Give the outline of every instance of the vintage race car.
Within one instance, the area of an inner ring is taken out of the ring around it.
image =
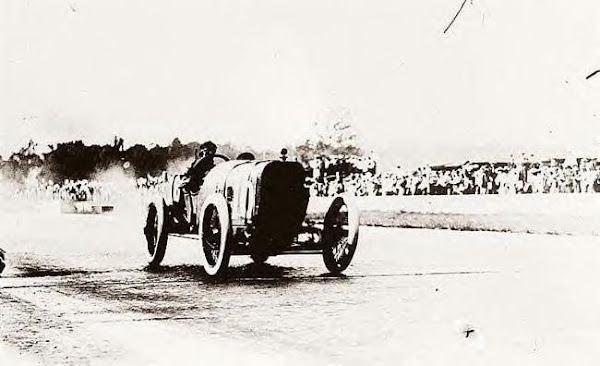
[[[325,265],[330,272],[340,273],[349,266],[357,246],[359,231],[359,212],[349,197],[341,196],[335,198],[321,223],[305,218],[310,194],[305,186],[305,171],[299,162],[271,160],[230,160],[221,155],[216,155],[223,160],[208,172],[198,192],[185,192],[180,189],[179,177],[174,178],[168,195],[149,204],[144,229],[150,266],[159,266],[164,256],[169,237],[177,236],[201,241],[204,269],[211,276],[222,275],[228,267],[230,255],[248,255],[256,262],[265,262],[268,257],[284,254],[322,254]]]

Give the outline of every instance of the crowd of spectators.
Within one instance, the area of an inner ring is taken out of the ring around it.
[[[430,195],[497,194],[556,193],[583,193],[600,192],[600,162],[596,159],[579,159],[568,162],[558,159],[541,162],[467,163],[454,166],[426,166],[411,170],[396,169],[391,171],[378,172],[376,161],[372,157],[335,155],[318,157],[308,162],[308,173],[307,183],[311,196],[332,196],[343,193],[360,196]],[[161,175],[132,178],[122,177],[118,180],[66,180],[57,182],[28,178],[25,183],[14,187],[13,194],[20,197],[53,200],[107,202],[117,199],[119,195],[134,191],[144,196],[164,194],[168,187],[168,176],[165,171]]]
[[[135,186],[136,190],[145,196],[149,196],[164,195],[168,188],[169,183],[169,177],[165,171],[157,177],[149,175],[145,177],[141,177],[137,178]]]
[[[32,199],[75,201],[84,201],[105,202],[111,200],[113,190],[110,184],[103,183],[87,179],[75,180],[66,179],[62,182],[58,182],[38,180],[19,185],[15,185],[12,195],[16,197]]]
[[[76,180],[66,179],[62,182],[55,182],[51,180],[35,179],[29,179],[23,184],[12,184],[9,190],[14,198],[19,198],[68,201],[88,201],[100,203],[107,203],[118,199],[121,194],[134,191],[144,196],[163,193],[166,185],[166,173],[156,177],[150,176],[136,178],[122,178],[117,181],[105,180],[90,180],[86,179]]]
[[[311,195],[316,196],[329,196],[344,192],[353,189],[366,194],[373,187],[368,187],[367,181],[371,181],[371,178],[375,176],[377,168],[375,160],[371,157],[334,155],[330,156],[321,156],[314,159],[310,160],[308,164],[310,172],[309,178]]]
[[[600,191],[599,177],[600,171],[597,159],[578,159],[567,163],[563,158],[543,162],[473,163],[469,162],[456,166],[428,166],[409,171],[398,169],[391,171],[377,172],[375,162],[369,157],[331,157],[314,159],[309,165],[312,173],[307,181],[312,196],[329,196],[344,193],[360,196],[381,195],[450,195],[473,194],[510,194],[533,193],[588,193]]]

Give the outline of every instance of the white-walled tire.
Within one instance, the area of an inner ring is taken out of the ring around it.
[[[147,212],[146,225],[144,228],[144,232],[147,244],[147,254],[149,265],[153,267],[160,265],[165,255],[168,235],[167,229],[168,215],[168,209],[163,199],[159,201],[150,203]]]
[[[338,274],[345,270],[350,264],[356,250],[359,232],[359,219],[360,213],[353,199],[347,196],[337,196],[330,206],[324,220],[324,226],[322,234],[322,242],[323,258],[325,265],[330,272]]]
[[[206,199],[200,211],[199,230],[203,256],[204,256],[204,268],[207,274],[211,276],[220,276],[225,272],[229,264],[230,254],[230,221],[228,208],[224,197],[219,194],[213,194]]]

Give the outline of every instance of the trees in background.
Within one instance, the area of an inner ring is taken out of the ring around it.
[[[37,154],[37,144],[30,140],[27,145],[11,155],[6,161],[0,158],[0,172],[3,177],[22,183],[34,172],[41,178],[58,182],[68,179],[93,179],[96,174],[114,167],[120,167],[136,177],[151,175],[156,176],[165,171],[171,162],[191,160],[200,146],[200,142],[191,142],[183,144],[177,137],[166,147],[155,145],[149,148],[141,144],[136,144],[125,149],[123,138],[115,137],[111,144],[99,145],[86,145],[80,140],[48,145],[50,152]],[[362,151],[358,145],[356,133],[350,124],[344,121],[325,125],[325,129],[296,147],[285,146],[298,161],[305,164],[314,157],[324,155],[362,155]],[[249,152],[258,158],[275,159],[279,158],[279,151],[259,150],[241,147],[228,143],[219,145],[218,152],[233,159],[243,152]]]
[[[37,146],[31,141],[17,153],[13,153],[6,161],[0,160],[0,171],[3,177],[8,178],[20,183],[24,182],[34,169],[40,178],[57,182],[67,179],[91,179],[98,173],[116,166],[129,170],[136,176],[145,176],[149,174],[157,174],[164,169],[170,156],[179,155],[194,155],[182,146],[178,146],[173,153],[171,146],[165,147],[155,146],[149,150],[143,145],[137,144],[127,149],[123,149],[123,139],[115,138],[112,144],[98,145],[86,145],[80,140],[48,145],[50,152],[39,154],[35,151]]]
[[[308,139],[303,143],[295,147],[297,157],[300,162],[305,163],[318,156],[338,155],[359,156],[363,155],[363,152],[359,145],[358,136],[356,132],[350,123],[342,121],[328,124],[324,126],[315,123],[315,137]]]
[[[202,143],[196,141],[183,144],[177,137],[167,146],[155,145],[149,148],[141,144],[136,144],[125,149],[123,145],[123,139],[116,137],[112,144],[98,145],[86,145],[80,140],[48,145],[50,152],[40,154],[36,152],[37,145],[31,140],[26,146],[10,156],[6,161],[0,158],[0,175],[22,184],[33,171],[39,178],[60,182],[66,179],[93,179],[96,174],[114,167],[119,167],[136,177],[143,177],[148,175],[157,176],[166,170],[171,162],[192,160]],[[233,144],[227,143],[219,146],[219,153],[234,159],[242,152],[250,152],[257,156],[273,158],[278,155],[272,152],[261,152],[251,149],[243,150]]]
[[[42,157],[35,153],[37,145],[34,141],[30,140],[25,147],[21,148],[18,152],[12,153],[6,161],[0,159],[0,176],[7,178],[12,178],[18,182],[22,182],[29,176],[30,172],[40,169],[44,164]]]

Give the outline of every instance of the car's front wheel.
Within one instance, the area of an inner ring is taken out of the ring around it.
[[[200,211],[200,218],[199,222],[200,226],[200,239],[204,256],[204,268],[208,275],[213,276],[220,276],[225,272],[228,266],[230,257],[230,229],[229,214],[226,201],[222,195],[214,194],[206,199]]]
[[[334,199],[325,217],[322,238],[323,260],[328,270],[333,273],[340,273],[346,269],[350,264],[356,250],[358,240],[359,228],[359,211],[352,199],[348,197],[339,196]]]

